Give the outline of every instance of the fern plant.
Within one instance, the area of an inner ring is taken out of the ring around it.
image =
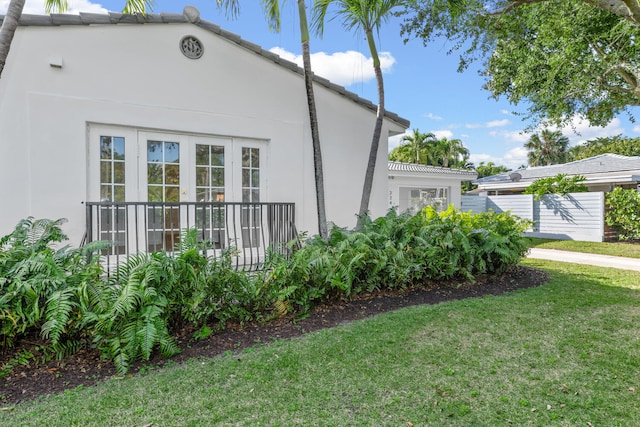
[[[65,220],[53,220],[28,218],[19,222],[12,233],[0,239],[0,288],[2,292],[0,299],[0,336],[4,345],[8,347],[12,345],[15,339],[30,333],[39,331],[49,342],[50,351],[62,357],[82,347],[85,333],[82,327],[82,317],[84,309],[88,304],[84,296],[89,288],[94,288],[101,280],[101,276],[104,272],[100,266],[98,252],[109,244],[104,242],[96,242],[82,248],[72,249],[68,245],[54,250],[66,237],[60,228]]]
[[[156,343],[163,355],[170,356],[179,352],[179,348],[170,334],[167,326],[171,314],[168,297],[177,283],[176,279],[175,260],[165,253],[131,255],[126,262],[117,268],[116,273],[109,279],[108,284],[100,292],[101,303],[93,305],[93,311],[86,314],[85,319],[86,326],[93,329],[94,341],[104,357],[113,360],[118,372],[122,374],[128,370],[131,363],[138,358],[148,360]]]

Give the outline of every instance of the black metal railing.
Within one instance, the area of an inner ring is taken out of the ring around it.
[[[115,265],[131,254],[143,252],[176,252],[179,247],[181,233],[186,229],[196,229],[198,241],[206,243],[202,246],[207,256],[221,256],[225,250],[231,255],[236,268],[250,270],[261,269],[267,248],[288,255],[287,243],[297,238],[295,223],[295,205],[291,203],[186,202],[86,202],[86,243],[101,240],[111,241],[112,246],[104,251],[108,265]]]

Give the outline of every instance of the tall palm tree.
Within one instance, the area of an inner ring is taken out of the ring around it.
[[[26,0],[11,0],[9,4],[7,12],[3,20],[2,25],[0,28],[0,77],[1,77],[15,32],[17,28],[20,17]]]
[[[528,160],[529,166],[542,166],[565,163],[569,143],[569,139],[563,135],[561,131],[553,131],[546,129],[537,134],[532,135],[528,141],[523,145],[528,151]]]
[[[312,140],[316,194],[318,224],[320,237],[326,239],[328,235],[325,200],[323,165],[314,92],[313,87],[313,75],[311,67],[309,39],[310,40],[305,0],[297,0],[302,51],[304,76],[310,122]],[[261,0],[271,30],[280,31],[280,5],[279,0]],[[239,0],[216,0],[217,4],[230,12],[233,16],[237,16],[239,12]]]
[[[407,135],[403,136],[402,141],[410,143],[414,148],[416,156],[415,159],[415,163],[422,164],[421,159],[421,154],[426,151],[427,158],[423,161],[428,164],[428,155],[430,154],[430,150],[423,150],[433,143],[435,139],[435,135],[431,132],[427,133],[420,133],[418,129],[414,129],[412,136]]]
[[[8,7],[7,13],[0,28],[0,79],[6,62],[14,35],[25,4],[25,0],[11,0]],[[151,6],[153,0],[126,0],[125,6],[122,12],[129,13],[146,13],[147,9]],[[63,12],[68,9],[68,4],[66,0],[44,0],[45,8],[47,12],[56,11]]]
[[[463,144],[461,140],[457,139],[449,139],[444,137],[438,141],[438,146],[437,150],[443,167],[464,167],[466,164],[469,157],[469,151]]]
[[[412,133],[402,137],[400,145],[392,150],[389,154],[389,160],[410,163],[433,165],[438,163],[433,163],[434,155],[433,157],[434,149],[437,139],[433,133],[421,133],[418,129],[414,129]]]
[[[366,37],[372,59],[377,83],[378,103],[375,123],[363,187],[361,202],[358,214],[358,221],[357,228],[361,228],[363,216],[368,212],[370,198],[385,110],[384,99],[384,85],[380,61],[373,33],[379,33],[380,26],[390,18],[392,9],[405,4],[406,0],[316,0],[314,6],[314,26],[321,35],[323,31],[327,10],[333,2],[338,8],[336,15],[343,17],[343,26],[349,30],[363,31]]]

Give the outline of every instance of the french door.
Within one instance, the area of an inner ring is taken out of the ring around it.
[[[228,137],[200,136],[138,130],[97,125],[90,127],[89,199],[113,204],[102,208],[100,238],[114,241],[118,252],[133,240],[146,242],[145,251],[174,251],[179,241],[181,231],[188,227],[197,227],[200,239],[209,241],[216,250],[233,246],[240,248],[260,246],[261,211],[257,203],[265,198],[265,143],[260,141]],[[143,202],[136,209],[134,219],[130,207],[119,202]],[[135,222],[136,233],[130,233],[131,222]],[[220,202],[245,202],[231,206]],[[142,228],[139,223],[142,218],[145,222]]]

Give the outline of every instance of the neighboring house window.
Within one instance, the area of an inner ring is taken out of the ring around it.
[[[100,202],[125,202],[125,138],[114,136],[100,136]],[[113,246],[108,252],[114,254],[126,254],[126,208],[122,206],[106,206],[100,208],[100,239],[113,241]]]
[[[176,203],[180,201],[180,143],[171,141],[147,140],[147,194],[149,202]],[[174,247],[178,242],[180,230],[180,209],[178,205],[149,205],[148,212],[148,251],[158,251],[162,250],[173,251]]]
[[[414,212],[421,210],[428,206],[432,207],[439,212],[445,210],[448,205],[448,188],[441,187],[439,188],[413,189],[410,192],[409,205],[409,209]]]

